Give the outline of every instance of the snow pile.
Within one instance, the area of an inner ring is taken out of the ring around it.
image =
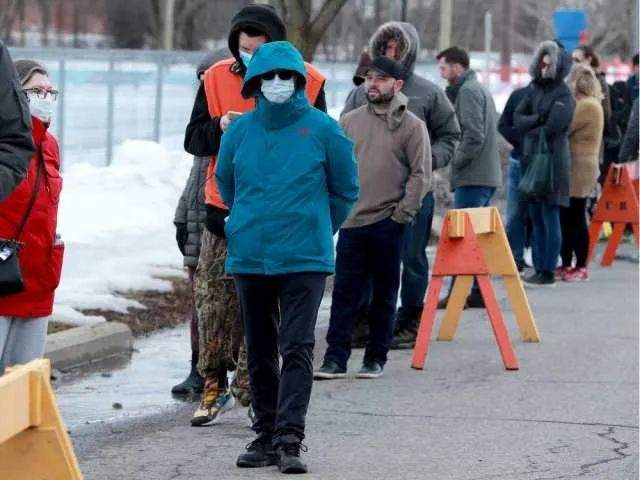
[[[140,289],[169,290],[172,285],[156,276],[182,274],[182,257],[176,246],[173,219],[175,208],[192,163],[191,156],[181,151],[168,152],[163,146],[151,141],[128,140],[117,149],[112,166],[99,168],[85,163],[75,164],[64,172],[64,185],[58,217],[58,230],[66,244],[65,258],[61,283],[56,293],[53,319],[73,323],[87,323],[101,318],[84,316],[77,310],[97,308],[124,311],[131,306],[142,307],[136,302],[118,296],[116,292]]]

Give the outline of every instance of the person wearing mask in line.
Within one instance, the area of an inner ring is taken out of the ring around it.
[[[52,314],[55,291],[60,281],[64,250],[64,244],[56,233],[58,204],[62,186],[58,143],[48,130],[52,120],[58,93],[50,82],[46,68],[34,60],[17,60],[15,66],[21,87],[20,96],[26,96],[31,114],[33,144],[36,148],[25,177],[10,195],[0,203],[0,258],[3,262],[11,255],[17,255],[24,286],[15,293],[0,292],[0,361],[7,366],[26,363],[44,355],[48,322],[47,317]],[[12,252],[8,247],[8,242],[19,242],[20,247]]]
[[[532,80],[525,96],[516,109],[514,116],[514,125],[524,138],[522,164],[525,173],[542,128],[544,134],[553,166],[553,179],[552,192],[545,195],[529,198],[529,213],[532,224],[532,254],[535,272],[524,279],[525,286],[555,286],[555,272],[561,247],[560,207],[569,207],[570,183],[570,165],[569,130],[574,111],[575,105],[571,92],[564,80],[571,70],[571,57],[557,41],[544,41],[537,47],[529,70]]]
[[[469,56],[466,51],[456,46],[452,46],[440,52],[437,56],[441,76],[447,81],[446,94],[453,104],[461,129],[461,139],[451,163],[451,188],[454,193],[454,209],[488,207],[496,189],[503,183],[497,142],[498,138],[497,124],[498,117],[494,102],[490,93],[477,79],[475,71],[470,68]],[[475,281],[466,302],[468,308],[484,308],[484,302],[478,286]],[[446,308],[451,290],[449,294],[439,302],[438,308]]]
[[[200,256],[194,280],[195,300],[199,325],[199,358],[198,369],[205,382],[200,404],[191,420],[193,426],[209,425],[216,422],[219,415],[233,407],[232,392],[238,392],[245,398],[243,388],[248,382],[241,374],[243,370],[236,371],[232,386],[228,385],[227,370],[235,369],[237,365],[244,365],[241,314],[233,279],[224,272],[224,262],[227,252],[224,228],[228,210],[221,197],[214,178],[216,158],[223,133],[237,116],[255,108],[255,99],[241,96],[243,78],[254,51],[262,44],[286,39],[286,27],[271,5],[251,4],[241,8],[232,20],[228,43],[232,57],[218,62],[206,71],[203,82],[197,93],[190,121],[185,130],[185,151],[197,156],[210,156],[205,187],[205,229],[202,235]],[[316,108],[326,111],[324,95],[324,76],[311,65],[305,64],[308,73],[307,84],[308,96]],[[248,411],[251,419],[253,411],[250,406]]]
[[[259,467],[277,464],[282,473],[306,473],[307,467],[299,456],[304,451],[305,421],[313,380],[312,363],[316,320],[325,285],[326,276],[334,271],[333,236],[347,216],[358,195],[358,177],[352,142],[346,137],[337,122],[326,114],[312,107],[305,91],[309,70],[292,43],[279,41],[264,44],[256,50],[246,72],[241,95],[257,100],[256,109],[236,119],[223,136],[216,167],[216,181],[225,204],[229,206],[230,214],[224,228],[228,244],[226,271],[235,280],[242,309],[248,356],[248,362],[257,437],[237,459],[237,467]]]
[[[588,279],[587,260],[589,241],[586,206],[588,197],[597,183],[599,172],[599,153],[602,140],[602,131],[604,127],[604,115],[601,103],[602,92],[601,85],[592,69],[588,66],[578,65],[571,74],[569,84],[576,102],[575,110],[569,132],[569,140],[571,156],[570,169],[570,192],[569,207],[561,207],[560,214],[562,239],[561,250],[562,265],[556,270],[556,278],[568,282],[584,281]],[[574,255],[576,261],[573,267]]]
[[[194,156],[191,170],[175,211],[174,222],[176,229],[176,240],[178,247],[184,258],[183,262],[187,269],[193,297],[193,281],[200,253],[201,236],[205,223],[204,186],[210,157],[204,156]],[[191,353],[191,371],[184,381],[172,387],[171,392],[176,395],[201,394],[203,389],[204,380],[197,371],[199,351],[198,319],[194,302],[192,297],[192,305],[189,313],[190,325]],[[220,53],[209,53],[196,68],[196,76],[201,85],[206,70],[212,65],[226,56]]]
[[[369,53],[374,58],[382,56],[389,58],[401,64],[402,93],[407,97],[409,110],[425,123],[431,144],[431,171],[443,170],[450,162],[460,136],[460,128],[453,107],[440,87],[415,72],[415,66],[420,47],[420,39],[417,31],[412,24],[405,22],[389,22],[380,26],[371,37],[369,43]],[[408,227],[403,246],[400,296],[401,304],[397,314],[392,349],[413,348],[422,311],[429,275],[429,266],[426,250],[431,233],[435,204],[434,193],[430,188],[422,201],[421,207]],[[350,92],[341,115],[345,115],[353,110],[369,103],[365,87],[361,85]],[[358,318],[354,331],[354,346],[365,346],[367,335],[359,325],[367,321]],[[369,316],[365,307],[362,316],[365,320]]]
[[[403,242],[407,229],[420,209],[424,195],[431,189],[431,154],[428,134],[424,122],[407,109],[408,99],[402,92],[403,65],[383,55],[374,58],[366,74],[364,85],[369,103],[342,116],[341,122],[346,134],[355,142],[361,191],[358,201],[340,230],[337,246],[336,275],[334,282],[329,328],[326,336],[327,346],[322,366],[313,374],[316,379],[345,378],[351,350],[351,336],[354,321],[370,299],[369,324],[369,337],[362,366],[357,374],[357,378],[377,378],[382,376],[392,338],[398,293]],[[369,300],[369,286],[373,294]]]
[[[26,98],[21,92],[21,88],[12,59],[5,45],[0,39],[0,112],[3,112],[0,116],[0,201],[5,200],[22,180],[26,174],[29,163],[35,151],[32,138],[31,125],[31,117]]]
[[[526,199],[521,196],[518,188],[521,178],[522,136],[515,127],[513,118],[515,109],[526,94],[526,87],[514,90],[509,96],[499,121],[498,131],[513,147],[509,160],[507,180],[506,233],[518,271],[522,273],[525,267],[524,252],[526,237],[528,210]]]

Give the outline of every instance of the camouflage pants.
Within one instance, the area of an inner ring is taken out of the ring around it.
[[[194,278],[194,299],[198,318],[199,352],[198,371],[204,377],[216,377],[220,380],[225,379],[227,370],[236,370],[234,384],[238,396],[249,390],[246,351],[244,347],[241,313],[233,279],[224,273],[224,265],[226,254],[226,241],[204,229],[199,259]]]

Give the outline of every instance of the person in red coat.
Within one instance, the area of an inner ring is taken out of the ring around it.
[[[22,244],[18,252],[18,257],[25,288],[20,292],[8,295],[0,295],[0,359],[5,365],[22,364],[44,355],[47,330],[47,317],[52,313],[55,290],[60,280],[64,249],[64,245],[56,234],[57,212],[62,183],[58,142],[47,130],[52,118],[58,93],[52,86],[45,67],[32,60],[17,60],[15,65],[23,92],[27,97],[31,114],[33,141],[36,151],[30,162],[26,176],[9,197],[0,203],[0,239],[15,240],[22,219],[27,218],[17,240]],[[33,207],[28,210],[33,197]]]

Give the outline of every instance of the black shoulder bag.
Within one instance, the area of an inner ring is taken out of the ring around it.
[[[0,238],[0,296],[14,294],[24,290],[24,283],[19,263],[18,252],[21,246],[19,239],[34,205],[40,186],[43,167],[42,153],[38,158],[38,164],[35,187],[31,195],[27,209],[23,215],[15,235],[13,239],[4,239]]]

